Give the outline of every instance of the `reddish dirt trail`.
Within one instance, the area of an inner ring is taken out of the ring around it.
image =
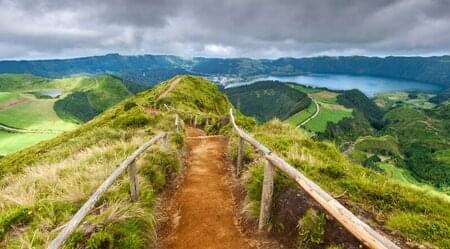
[[[170,82],[169,86],[164,91],[157,99],[158,100],[165,97],[169,92],[173,90],[180,81],[183,78],[181,77],[177,77],[171,82]]]
[[[187,136],[186,140],[187,150],[187,155],[185,163],[186,170],[184,178],[172,198],[169,210],[170,214],[170,227],[160,244],[162,248],[218,249],[233,248],[257,248],[248,244],[252,242],[241,233],[235,219],[233,197],[230,188],[227,184],[230,176],[226,168],[226,161],[227,141],[225,137],[217,136],[204,136],[203,132],[197,129],[187,128]]]

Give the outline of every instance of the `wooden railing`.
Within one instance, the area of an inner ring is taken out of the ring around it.
[[[259,151],[265,159],[264,174],[260,214],[258,224],[258,229],[263,230],[266,226],[268,222],[272,203],[272,199],[274,180],[274,173],[275,167],[277,168],[296,181],[302,189],[306,192],[328,212],[332,216],[342,224],[345,228],[365,245],[370,248],[377,249],[399,249],[399,247],[370,227],[353,214],[335,199],[295,168],[289,164],[240,128],[236,124],[232,109],[230,109],[230,117],[232,125],[239,137],[237,162],[236,167],[237,175],[240,171],[242,166],[242,161],[245,141],[252,145],[255,149]]]
[[[48,249],[59,249],[63,244],[74,231],[95,205],[100,198],[122,173],[128,168],[130,181],[130,190],[131,200],[134,202],[138,200],[139,196],[139,191],[137,178],[136,159],[151,146],[162,139],[163,147],[167,149],[168,143],[168,133],[160,133],[152,138],[151,140],[143,144],[119,165],[113,172],[100,186],[77,212],[69,222],[65,224],[63,229],[51,243],[49,244]]]

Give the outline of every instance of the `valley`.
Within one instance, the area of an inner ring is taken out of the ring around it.
[[[223,235],[214,240],[201,240],[216,248],[221,248],[228,243],[242,245],[253,233],[260,209],[264,162],[256,151],[245,145],[242,158],[243,164],[241,175],[223,173],[235,169],[238,141],[226,119],[232,105],[216,85],[200,77],[179,76],[117,104],[102,113],[92,120],[54,138],[8,155],[0,160],[0,246],[15,248],[25,244],[35,248],[44,248],[57,235],[62,225],[70,219],[83,203],[122,160],[148,139],[162,131],[168,131],[170,139],[167,144],[158,145],[151,149],[137,161],[140,198],[136,203],[129,199],[129,177],[120,177],[89,214],[84,222],[66,242],[65,248],[78,248],[87,245],[91,248],[151,248],[157,243],[181,245],[179,239],[188,238],[191,243],[198,244],[202,236],[208,237],[209,229],[205,229],[199,224],[217,224],[217,219],[208,219],[207,215],[218,213],[214,210],[224,206],[219,203],[204,202],[204,195],[227,196],[227,208],[220,211],[222,221],[227,224],[223,229]],[[339,151],[335,144],[312,137],[312,133],[278,120],[260,122],[235,110],[237,124],[333,196],[353,213],[361,217],[375,229],[402,247],[413,248],[423,245],[445,248],[449,245],[449,197],[432,189],[404,183],[401,179],[409,180],[404,172],[392,170],[387,173],[381,173],[368,166],[363,166]],[[298,244],[323,248],[360,248],[361,244],[339,224],[327,215],[284,174],[277,170],[274,175],[273,209],[270,220],[272,238],[287,248],[296,248]],[[383,167],[404,156],[395,139],[386,135],[379,138],[360,138],[349,153],[381,154],[383,163],[378,167]],[[355,92],[334,94],[324,89],[325,93],[316,92],[315,96],[318,100],[340,103],[348,109],[353,102],[352,110],[370,110],[371,104],[354,105],[365,99]],[[273,94],[281,92],[286,99],[303,101],[309,96],[289,86],[278,86],[272,82],[264,84],[271,90],[258,89],[259,94],[267,93],[271,100],[275,99]],[[158,198],[173,187],[177,188],[173,202],[175,206],[163,217],[156,207],[171,207],[167,201],[157,202]],[[157,235],[157,225],[163,222],[179,225],[179,230],[171,231],[178,237],[168,237],[163,233]],[[309,227],[298,227],[299,222],[315,221],[321,216],[319,223]],[[238,199],[231,198],[229,181],[236,185]],[[186,133],[177,131],[174,120],[181,119]],[[260,234],[255,237],[258,245],[269,245]],[[198,235],[194,236],[188,224],[198,224]],[[318,230],[322,232],[313,240],[307,235]],[[195,207],[201,207],[205,215],[200,215]],[[188,143],[188,157],[182,156]],[[198,203],[194,204],[188,196],[194,196]],[[279,114],[293,109],[281,108]],[[443,152],[436,157],[446,160]],[[234,215],[240,217],[237,224],[233,219]],[[390,146],[379,150],[388,141]],[[216,181],[207,181],[208,177],[214,177]],[[289,89],[299,93],[288,94]],[[214,159],[214,164],[204,163]],[[245,233],[241,234],[240,228],[245,228]],[[265,100],[263,94],[258,101]]]
[[[284,101],[280,103],[272,100],[288,95],[285,91],[298,91],[304,94],[310,100],[307,105],[302,105],[298,112],[294,114],[285,111],[271,116],[265,116],[265,120],[277,118],[295,126],[299,126],[310,132],[310,135],[320,140],[330,140],[335,142],[348,156],[351,160],[373,170],[389,176],[403,183],[426,189],[432,192],[436,190],[449,194],[450,164],[448,150],[450,146],[449,114],[449,102],[437,104],[432,101],[436,94],[427,92],[415,91],[404,92],[400,91],[379,93],[370,99],[358,90],[334,90],[290,83],[284,83],[275,81],[263,81],[247,85],[225,89],[231,100],[245,114],[258,117],[262,112],[271,114],[263,108],[249,107],[247,103],[271,106],[272,110],[288,110],[286,106],[298,106],[295,102]],[[283,84],[289,87],[284,91],[268,92],[272,87],[264,86],[263,82],[272,82],[272,84]],[[253,96],[246,94],[248,88],[256,89],[263,94]],[[238,97],[247,98],[246,102],[237,102]]]
[[[0,249],[450,249],[450,0],[331,0],[281,1],[261,0],[204,1],[118,0],[110,1],[0,0],[0,210]]]
[[[75,129],[81,124],[88,121],[109,107],[132,95],[134,90],[132,83],[125,84],[122,80],[109,76],[72,76],[56,79],[43,78],[31,75],[1,74],[0,80],[0,155],[6,155],[40,142],[57,136],[62,133]]]

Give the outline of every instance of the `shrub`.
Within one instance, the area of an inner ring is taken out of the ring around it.
[[[89,249],[108,249],[113,248],[113,238],[109,233],[102,231],[95,233],[91,236],[87,242],[86,248]]]
[[[129,101],[131,102],[126,102],[124,105],[124,111],[127,111],[133,108],[134,107],[135,107],[138,105],[134,102]]]
[[[165,186],[168,179],[179,170],[180,166],[180,162],[177,155],[176,151],[172,150],[168,150],[166,151],[158,149],[153,149],[147,153],[143,159],[143,164],[140,170],[142,174],[146,176],[150,181],[151,184],[156,191],[161,190]]]
[[[0,216],[0,239],[1,241],[6,234],[10,229],[11,229],[13,225],[24,224],[30,221],[30,214],[28,209],[24,208],[16,208],[11,210],[10,210]]]
[[[326,222],[324,213],[318,214],[314,209],[310,208],[306,212],[304,216],[299,221],[299,235],[298,240],[299,244],[299,248],[309,247],[317,245],[323,244],[325,239],[325,226]]]

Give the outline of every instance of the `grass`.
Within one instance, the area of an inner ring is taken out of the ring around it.
[[[371,216],[373,222],[393,232],[398,236],[410,239],[418,243],[427,244],[440,248],[450,248],[450,196],[425,188],[421,188],[400,182],[382,173],[378,173],[351,162],[331,143],[314,141],[301,130],[279,121],[272,121],[265,124],[257,126],[251,130],[254,137],[285,159],[293,166],[298,169],[332,195],[342,195],[340,199],[352,211],[357,214],[364,213],[366,218]],[[259,202],[262,180],[262,174],[254,168],[254,161],[245,164],[249,169],[246,174],[247,198],[251,206],[256,206]],[[284,190],[296,184],[278,171],[275,178],[275,197]],[[234,138],[232,142],[234,151],[238,140]]]
[[[413,177],[409,171],[403,168],[398,167],[392,164],[383,162],[381,162],[377,164],[379,167],[383,169],[384,173],[390,177],[391,178],[397,180],[401,182],[409,183],[413,184],[420,185],[418,181]]]
[[[390,108],[397,107],[401,105],[404,105],[420,109],[431,109],[437,105],[433,104],[429,100],[436,95],[425,93],[413,93],[403,92],[392,92],[382,93],[377,95],[374,100],[376,104],[386,110]]]
[[[22,149],[57,136],[57,134],[41,133],[12,133],[8,132],[0,131],[0,155],[5,155],[13,153],[18,151]]]
[[[331,104],[335,104],[337,103],[337,99],[338,93],[325,90],[319,92],[315,92],[309,95],[312,97],[317,101],[323,103]]]
[[[19,94],[14,92],[0,92],[0,108],[5,102],[9,102],[8,101],[16,99],[18,96],[19,98]]]
[[[188,120],[190,113],[195,113],[200,117],[210,117],[209,126],[220,129],[220,117],[225,116],[231,105],[215,85],[197,77],[185,76],[176,88],[161,102],[156,101],[157,96],[167,87],[168,82],[163,83],[109,109],[89,122],[74,130],[7,156],[0,160],[0,221],[18,209],[27,209],[26,223],[18,219],[7,218],[8,222],[0,223],[3,237],[0,241],[0,248],[44,248],[57,233],[61,225],[68,221],[82,204],[111,172],[114,168],[140,145],[160,131],[169,131],[169,150],[164,150],[158,145],[152,147],[138,161],[138,179],[140,187],[140,200],[136,203],[131,203],[129,195],[129,181],[125,173],[99,201],[94,212],[88,215],[78,230],[72,235],[67,243],[65,248],[146,248],[154,246],[156,218],[155,210],[155,201],[158,194],[171,180],[179,172],[183,142],[183,134],[175,134],[174,122],[176,113]],[[88,234],[84,232],[85,226],[93,227],[93,232]],[[154,110],[147,114],[148,109]]]
[[[273,118],[286,119],[298,112],[307,108],[311,101],[305,93],[296,90],[281,82],[273,81],[260,81],[249,85],[225,89],[224,91],[227,95],[232,103],[243,113],[247,115],[254,116],[258,121],[262,122],[267,121]]]
[[[53,99],[37,99],[31,96],[27,96],[30,101],[18,104],[0,112],[0,122],[6,125],[18,128],[29,129],[44,130],[65,131],[74,129],[77,125],[61,120],[53,109],[54,101]]]
[[[319,113],[316,117],[305,124],[305,128],[311,131],[316,132],[324,132],[326,129],[327,125],[329,122],[334,123],[336,123],[343,119],[347,117],[351,117],[353,116],[351,111],[343,110],[336,110],[325,108],[321,108]]]
[[[287,84],[291,87],[297,90],[307,94],[316,93],[321,92],[323,90],[321,89],[316,88],[312,87],[309,87],[304,85],[296,84]]]
[[[339,93],[321,89],[308,87],[306,86],[295,84],[289,84],[289,86],[301,92],[306,93],[317,102],[320,106],[320,111],[318,115],[303,126],[303,127],[312,132],[316,133],[320,133],[325,131],[329,122],[332,123],[337,123],[343,119],[347,117],[353,117],[352,110],[341,105],[337,103],[337,98],[339,95]],[[306,109],[293,115],[287,119],[288,123],[295,126],[299,125],[313,115],[316,111],[316,107],[313,102]]]
[[[306,109],[299,112],[291,116],[287,121],[291,124],[295,126],[296,126],[303,122],[310,117],[316,112],[316,105],[313,103],[311,103]]]
[[[316,211],[311,208],[306,211],[304,216],[300,219],[298,224],[299,230],[298,247],[299,249],[304,248],[314,248],[314,246],[319,246],[325,242],[325,227],[326,223],[325,214],[321,213],[320,214]]]
[[[109,75],[89,76],[73,76],[56,79],[47,79],[30,75],[0,74],[0,90],[10,92],[0,92],[0,123],[11,127],[36,130],[59,132],[73,130],[80,124],[88,121],[111,106],[115,105],[124,99],[133,95],[127,87],[132,87],[129,82],[125,82],[118,78]],[[27,134],[2,134],[0,135],[5,138],[1,143],[0,148],[0,154],[4,154],[11,153],[44,140],[54,137],[54,135],[29,133]],[[37,98],[29,93],[42,91],[48,89],[59,89],[63,94],[59,99],[43,98]]]

